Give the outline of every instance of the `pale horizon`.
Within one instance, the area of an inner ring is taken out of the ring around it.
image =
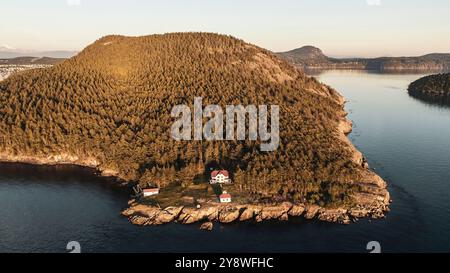
[[[229,35],[275,52],[287,51],[307,45],[318,47],[328,56],[337,57],[419,56],[431,53],[450,53],[450,2],[442,0],[430,1],[413,0],[408,2],[397,0],[352,0],[341,2],[321,0],[285,1],[229,1],[225,3],[209,2],[200,0],[182,1],[172,1],[168,3],[112,0],[57,0],[33,1],[19,0],[0,3],[2,14],[0,18],[0,47],[3,51],[18,50],[26,52],[59,51],[79,51],[103,36],[113,34],[129,36],[136,36],[177,32],[211,32]]]

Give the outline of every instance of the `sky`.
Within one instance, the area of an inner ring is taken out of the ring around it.
[[[192,31],[211,32],[231,35],[272,51],[286,51],[306,45],[313,45],[322,49],[327,55],[339,57],[411,56],[435,52],[450,52],[450,0],[274,0],[162,0],[158,1],[130,0],[0,0],[0,47],[27,50],[43,51],[56,50],[72,50],[79,51],[100,37],[111,34],[117,34],[133,36],[159,33]]]

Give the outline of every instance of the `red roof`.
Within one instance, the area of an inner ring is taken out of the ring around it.
[[[225,194],[221,194],[219,197],[220,199],[225,198],[231,198],[231,195],[227,193],[223,193]]]
[[[221,174],[222,174],[226,177],[229,177],[229,172],[226,170],[221,170],[217,171],[218,170],[214,171],[211,173],[211,177],[214,178],[218,175]]]
[[[157,188],[153,188],[151,189],[145,189],[142,191],[147,192],[159,192],[159,189]]]

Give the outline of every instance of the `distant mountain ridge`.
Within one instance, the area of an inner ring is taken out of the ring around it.
[[[308,70],[309,69],[357,69],[366,70],[389,71],[410,71],[414,70],[421,71],[446,71],[450,70],[450,53],[435,53],[414,57],[389,57],[367,58],[334,58],[326,56],[319,48],[312,46],[306,46],[289,51],[277,53],[276,54],[280,57],[300,68]]]
[[[75,51],[61,51],[63,50],[57,51],[30,51],[18,50],[0,46],[0,59],[6,59],[22,57],[29,56],[38,57],[43,58],[41,57],[60,58],[69,58],[74,56],[79,52]]]

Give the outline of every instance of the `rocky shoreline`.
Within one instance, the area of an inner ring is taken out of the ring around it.
[[[371,206],[358,206],[350,209],[342,208],[325,208],[315,205],[307,205],[288,202],[284,202],[279,204],[258,204],[236,205],[225,205],[217,203],[209,203],[205,204],[199,208],[185,207],[172,207],[162,208],[140,204],[133,200],[129,202],[130,207],[124,210],[121,215],[128,217],[132,224],[143,226],[152,225],[160,225],[175,222],[183,224],[188,224],[201,223],[201,229],[212,230],[212,222],[227,223],[247,221],[254,221],[258,222],[270,220],[275,220],[286,221],[294,217],[303,217],[308,220],[316,219],[322,221],[344,224],[349,224],[358,220],[358,218],[369,217],[374,219],[383,218],[388,210],[389,200],[381,197],[375,200]]]
[[[15,155],[11,153],[7,152],[0,152],[0,162],[17,163],[22,163],[36,165],[73,165],[83,167],[92,168],[99,172],[101,176],[108,177],[115,177],[121,179],[118,171],[111,169],[102,167],[100,163],[96,158],[92,157],[80,157],[76,155],[66,154],[50,155],[46,156],[28,155]]]

